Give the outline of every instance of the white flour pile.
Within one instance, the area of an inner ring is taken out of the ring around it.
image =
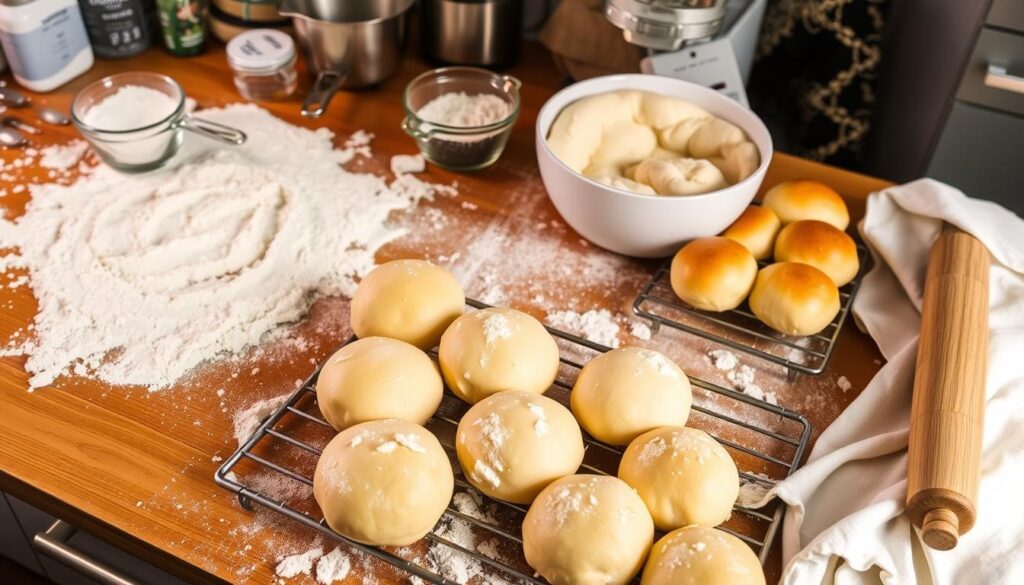
[[[375,175],[351,173],[340,167],[370,140],[365,133],[358,134],[351,148],[335,150],[328,130],[312,131],[289,125],[254,105],[238,105],[203,112],[203,118],[240,128],[249,135],[246,145],[225,149],[205,140],[191,139],[169,168],[141,175],[124,175],[102,165],[72,185],[34,185],[27,212],[17,220],[0,222],[0,270],[27,267],[39,308],[32,339],[16,338],[0,351],[0,355],[30,354],[25,367],[31,373],[30,389],[49,385],[64,372],[93,376],[114,385],[142,385],[154,391],[169,386],[202,362],[252,346],[302,317],[318,295],[352,295],[355,280],[373,268],[375,250],[406,232],[388,225],[389,215],[452,188],[429,185],[405,173],[390,185]]]
[[[127,85],[102,100],[84,112],[82,122],[94,128],[112,131],[121,131],[142,128],[164,120],[178,108],[180,101],[156,89],[141,86]]]
[[[582,313],[567,310],[549,312],[546,317],[546,323],[555,328],[581,336],[589,341],[613,348],[619,347],[619,326],[611,312],[605,309],[591,310]]]
[[[778,403],[778,397],[775,392],[766,391],[756,383],[756,371],[748,365],[740,364],[736,354],[727,350],[716,349],[707,352],[707,358],[715,368],[724,372],[727,380],[732,384],[735,389],[751,397],[774,405]]]
[[[492,94],[478,94],[470,95],[463,92],[451,92],[442,95],[432,100],[417,110],[416,115],[422,120],[436,124],[459,127],[472,127],[488,125],[505,119],[510,113],[510,104],[500,97]]]

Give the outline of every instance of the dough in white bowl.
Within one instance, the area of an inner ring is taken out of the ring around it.
[[[625,585],[640,571],[653,541],[654,527],[649,514],[634,490],[617,478],[597,475],[574,475],[557,480],[545,488],[534,501],[525,517],[522,528],[524,553],[528,564],[553,585]]]
[[[601,168],[612,168],[619,169],[638,162],[648,157],[657,147],[658,141],[654,131],[650,127],[631,121],[622,121],[607,128],[598,147],[590,157],[588,166],[582,174],[589,175]]]
[[[358,542],[373,545],[405,546],[416,542],[432,529],[447,507],[453,494],[454,477],[450,461],[437,439],[423,427],[406,421],[382,420],[355,425],[336,435],[323,451],[315,469],[313,492],[329,526],[339,533]]]
[[[639,435],[653,429],[667,425],[681,426],[685,424],[689,415],[692,399],[690,383],[685,373],[670,359],[655,350],[627,347],[610,351],[594,358],[584,366],[577,379],[570,396],[570,408],[584,429],[596,439],[614,445],[625,445]]]
[[[615,188],[640,194],[651,195],[657,195],[656,191],[648,185],[634,181],[628,178],[609,175],[597,175],[599,176],[590,177],[597,181]]]
[[[359,423],[380,419],[393,418],[423,424],[433,415],[442,400],[443,388],[441,377],[435,365],[426,353],[411,344],[395,339],[380,337],[368,337],[353,342],[340,349],[328,359],[321,370],[316,383],[318,407],[329,423],[339,431]]]
[[[618,477],[635,489],[647,506],[658,530],[667,531],[688,525],[717,526],[729,518],[739,490],[739,477],[735,463],[730,455],[718,442],[705,432],[687,427],[663,427],[643,434],[633,440],[625,451],[619,466]]]
[[[712,117],[697,128],[688,143],[686,151],[689,157],[700,158],[708,158],[721,156],[723,147],[743,142],[747,140],[745,133],[734,125],[719,118]]]
[[[559,351],[554,340],[541,323],[528,314],[508,308],[489,308],[468,313],[458,318],[444,333],[441,339],[438,356],[443,378],[455,395],[472,404],[500,391],[517,390],[541,394],[548,390],[557,375],[559,364]]]
[[[693,195],[725,188],[727,184],[721,171],[708,160],[685,158],[675,159],[649,159],[639,163],[634,172],[634,180],[651,186],[659,195]]]
[[[407,260],[393,260],[377,267],[361,281],[351,303],[351,325],[355,334],[360,338],[374,336],[389,337],[405,341],[425,350],[435,347],[444,331],[465,309],[465,298],[461,286],[449,271],[424,260]]]
[[[469,482],[486,495],[498,499],[521,504],[529,504],[543,488],[556,479],[575,473],[583,461],[584,447],[581,430],[569,410],[550,398],[528,392],[510,391],[495,394],[476,403],[459,421],[455,442],[458,459]]]
[[[765,585],[766,581],[762,567],[752,549],[737,537],[718,529],[695,526],[690,526],[673,531],[659,539],[652,548],[641,579],[641,585]]]

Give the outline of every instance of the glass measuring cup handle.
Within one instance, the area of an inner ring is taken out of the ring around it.
[[[175,125],[176,127],[185,130],[213,139],[229,144],[238,145],[245,143],[247,137],[245,133],[235,128],[186,114]]]

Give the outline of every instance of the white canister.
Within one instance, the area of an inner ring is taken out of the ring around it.
[[[0,0],[0,40],[12,71],[18,83],[31,90],[39,92],[51,91],[88,70],[95,62],[77,0]]]

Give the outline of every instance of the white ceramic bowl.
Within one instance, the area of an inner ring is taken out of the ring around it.
[[[773,153],[771,137],[763,122],[750,110],[719,92],[686,81],[660,76],[641,74],[622,74],[595,78],[577,83],[557,93],[545,103],[539,113],[536,126],[536,148],[541,175],[550,198],[566,222],[587,239],[601,247],[626,255],[641,257],[664,257],[675,253],[683,242],[694,238],[716,235],[728,227],[751,202],[762,182]],[[691,196],[650,196],[617,189],[594,181],[570,169],[550,151],[546,139],[550,128],[562,109],[580,98],[622,89],[643,90],[687,100],[744,130],[759,150],[761,163],[753,174],[739,183],[717,191]]]

